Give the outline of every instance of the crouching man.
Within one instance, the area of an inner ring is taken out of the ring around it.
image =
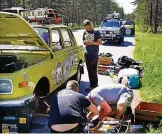
[[[111,116],[115,113],[117,115],[115,116],[117,119],[121,119],[125,113],[127,108],[132,113],[131,107],[130,106],[133,99],[133,91],[122,84],[109,84],[107,85],[103,85],[98,87],[94,89],[88,94],[88,98],[90,99],[92,103],[101,108],[100,109],[99,115],[101,119],[105,117],[106,116]],[[123,78],[125,79],[121,81],[125,84],[127,83],[126,78]],[[113,109],[116,105],[116,111],[117,112],[113,112]]]
[[[83,95],[79,93],[77,93],[79,90],[79,86],[77,82],[73,80],[68,82],[66,89],[60,91],[56,94],[53,95],[51,101],[50,113],[49,122],[49,126],[51,130],[52,133],[82,133],[86,123],[87,123],[87,119],[91,119],[94,116],[99,114],[98,111],[98,110],[95,105],[94,105]],[[93,114],[88,114],[89,116],[87,117],[87,113],[88,111]]]

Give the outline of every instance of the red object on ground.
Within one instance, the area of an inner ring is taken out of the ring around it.
[[[158,103],[146,102],[141,102],[136,106],[135,111],[135,120],[140,121],[155,122],[159,122],[162,118],[162,104]]]

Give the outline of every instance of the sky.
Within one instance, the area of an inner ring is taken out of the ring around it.
[[[116,0],[120,5],[121,6],[124,8],[124,12],[127,14],[128,13],[132,13],[135,8],[135,6],[130,3],[135,0]]]

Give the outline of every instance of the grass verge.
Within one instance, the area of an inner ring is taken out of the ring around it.
[[[136,34],[136,46],[134,54],[135,59],[138,60],[142,60],[144,69],[145,75],[143,79],[143,85],[141,89],[140,88],[140,93],[143,100],[147,101],[156,102],[162,102],[162,36],[160,35],[148,33],[144,33],[138,32]]]
[[[151,33],[147,33],[137,32],[136,35],[136,47],[134,52],[134,56],[136,60],[142,60],[144,69],[144,75],[142,88],[140,89],[140,93],[141,97],[144,101],[157,102],[162,103],[162,35],[153,34]],[[157,129],[151,127],[148,131],[145,132],[150,133],[162,133],[162,128],[161,126]]]

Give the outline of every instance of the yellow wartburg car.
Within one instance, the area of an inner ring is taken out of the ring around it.
[[[60,26],[53,25],[45,26],[32,26],[28,23],[21,17],[15,14],[0,12],[0,107],[4,110],[8,108],[17,107],[24,107],[34,102],[36,97],[47,96],[57,88],[67,81],[67,80],[72,78],[80,81],[81,75],[83,73],[83,69],[82,64],[84,60],[83,50],[83,46],[78,46],[75,39],[73,34],[69,28],[65,26],[60,25]]]

